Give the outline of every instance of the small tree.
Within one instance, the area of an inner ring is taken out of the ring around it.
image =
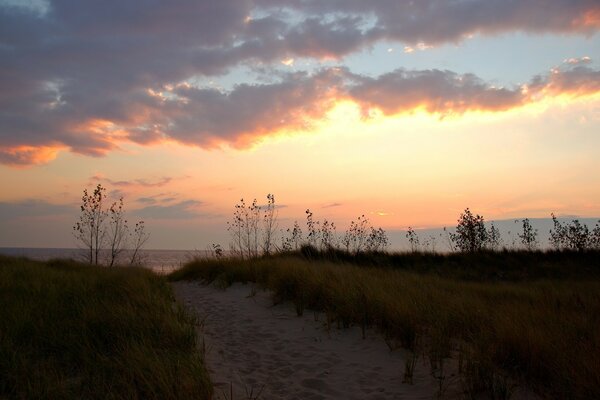
[[[259,238],[261,210],[256,198],[252,203],[245,211],[245,236],[247,253],[249,258],[258,257],[259,255],[259,250],[260,236]]]
[[[262,246],[264,254],[270,254],[272,251],[274,246],[273,239],[275,232],[277,228],[277,215],[275,205],[275,198],[273,194],[267,194],[267,204],[265,207],[263,218],[263,225],[264,229],[263,236],[263,244]]]
[[[319,235],[321,244],[321,249],[326,250],[333,249],[336,245],[336,227],[334,223],[325,219],[322,224]]]
[[[132,234],[132,246],[131,250],[132,252],[130,260],[130,265],[139,265],[142,263],[141,250],[151,235],[145,231],[145,223],[141,220],[135,224],[134,230]]]
[[[230,250],[233,255],[239,257],[243,258],[245,253],[243,243],[244,220],[243,215],[243,211],[246,207],[245,204],[244,199],[241,199],[239,203],[235,205],[235,209],[232,222],[227,222],[228,228],[227,228],[232,238],[230,245]]]
[[[305,213],[306,213],[307,222],[307,232],[308,230],[307,239],[308,245],[315,247],[317,246],[320,234],[319,221],[315,221],[313,218],[313,213],[308,208]]]
[[[495,251],[499,250],[502,244],[502,240],[501,236],[500,231],[494,224],[495,223],[490,223],[490,227],[487,231],[486,245],[490,250]]]
[[[286,237],[282,237],[282,250],[287,251],[298,250],[302,243],[302,231],[297,221],[295,221],[294,224],[293,229],[288,228],[286,231],[289,235]]]
[[[538,242],[537,238],[538,234],[538,230],[533,228],[528,218],[526,218],[521,221],[522,223],[522,232],[517,234],[520,239],[521,243],[527,251],[532,251],[536,250],[538,246]],[[514,221],[518,222],[519,220]]]
[[[389,244],[388,238],[385,232],[381,227],[376,229],[374,227],[370,227],[370,232],[367,239],[366,246],[367,251],[384,251]]]
[[[484,218],[480,215],[473,215],[469,208],[466,208],[464,212],[460,215],[456,229],[456,233],[451,234],[452,240],[458,249],[463,252],[471,252],[481,251],[487,243],[488,237],[484,222]]]
[[[123,201],[123,197],[120,197],[118,201],[112,204],[108,211],[109,221],[108,233],[108,238],[110,250],[110,257],[109,266],[113,266],[123,251],[127,241],[128,230],[127,221],[124,216]]]
[[[591,242],[591,237],[589,229],[586,224],[582,224],[576,219],[571,222],[567,227],[567,240],[568,244],[571,249],[579,251],[583,251],[587,250],[590,246]]]
[[[235,206],[233,220],[227,223],[232,239],[230,246],[231,251],[233,255],[243,258],[252,258],[257,257],[261,254],[269,254],[276,250],[274,236],[277,229],[277,215],[274,195],[268,193],[267,198],[267,205],[263,207],[259,205],[255,198],[251,204],[247,205],[243,198]]]
[[[418,235],[413,228],[409,226],[407,231],[406,236],[409,242],[410,246],[412,252],[416,252],[419,250],[419,246],[420,244]]]
[[[256,199],[249,205],[246,204],[243,198],[235,206],[234,217],[232,222],[228,223],[228,229],[232,237],[231,250],[233,254],[243,258],[253,258],[259,255],[259,238],[261,211]]]
[[[600,219],[596,224],[592,232],[591,237],[591,247],[594,249],[600,250]]]
[[[553,248],[557,250],[567,249],[571,250],[584,251],[594,247],[595,245],[595,238],[600,236],[600,229],[597,224],[593,231],[590,231],[587,225],[581,224],[579,220],[575,219],[568,224],[561,224],[553,213],[551,214],[553,221],[554,229],[550,230],[550,243]]]
[[[556,250],[560,250],[566,246],[567,239],[566,228],[559,222],[554,213],[550,213],[553,221],[553,229],[550,230],[550,239],[549,237],[550,245]]]
[[[107,216],[107,212],[104,208],[105,195],[106,189],[99,183],[91,194],[84,188],[80,209],[81,213],[79,219],[73,227],[74,235],[80,246],[86,250],[88,263],[97,265],[99,261],[98,257],[103,246],[106,232],[105,231],[104,222]]]
[[[128,245],[132,245],[132,253],[131,264],[139,263],[139,251],[144,245],[150,236],[145,230],[144,222],[140,221],[135,226],[134,231],[130,233],[125,217],[123,197],[106,209],[105,207],[106,197],[106,189],[99,183],[91,194],[84,188],[80,209],[81,213],[78,220],[73,227],[74,235],[80,246],[86,250],[86,259],[91,264],[100,265],[100,254],[108,252],[108,265],[113,266],[117,261]]]
[[[368,232],[369,224],[368,220],[363,214],[355,221],[351,221],[350,228],[344,233],[343,243],[346,248],[347,252],[359,253],[364,250],[366,244]]]

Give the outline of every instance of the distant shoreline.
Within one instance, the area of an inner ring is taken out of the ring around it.
[[[141,252],[144,266],[156,272],[167,273],[184,265],[195,257],[201,257],[209,255],[207,251],[199,250],[172,250],[162,249],[158,250],[150,249],[143,249]],[[0,254],[17,257],[25,257],[39,261],[45,261],[58,258],[71,259],[81,262],[86,250],[74,248],[52,248],[30,247],[0,247]],[[128,251],[126,250],[123,256],[123,262],[126,263]]]

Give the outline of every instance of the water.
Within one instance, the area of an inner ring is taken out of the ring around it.
[[[191,250],[141,250],[140,258],[143,266],[148,268],[158,273],[165,274],[179,268],[194,258],[210,256],[209,252],[205,251]],[[63,248],[0,248],[0,254],[15,256],[21,256],[36,260],[43,261],[59,258],[86,261],[86,253],[83,249]],[[127,265],[130,258],[130,253],[124,252],[121,258],[121,264]]]

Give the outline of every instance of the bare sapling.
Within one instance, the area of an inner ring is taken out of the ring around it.
[[[79,219],[73,227],[74,238],[78,241],[78,245],[86,251],[87,255],[87,260],[89,264],[98,264],[100,251],[104,243],[106,233],[104,223],[107,216],[107,212],[104,208],[104,202],[106,189],[99,183],[91,194],[85,188],[83,193]]]

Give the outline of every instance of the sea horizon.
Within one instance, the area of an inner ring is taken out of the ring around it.
[[[161,249],[141,249],[141,266],[152,270],[159,273],[167,273],[182,266],[193,259],[199,257],[209,257],[211,253],[207,250],[183,250]],[[71,259],[77,261],[85,261],[85,255],[88,250],[76,248],[44,247],[0,247],[0,254],[16,257],[24,257],[39,261],[47,261],[53,259]],[[119,265],[128,266],[127,257],[130,250],[125,250],[117,263]],[[107,258],[104,255],[103,261]]]

